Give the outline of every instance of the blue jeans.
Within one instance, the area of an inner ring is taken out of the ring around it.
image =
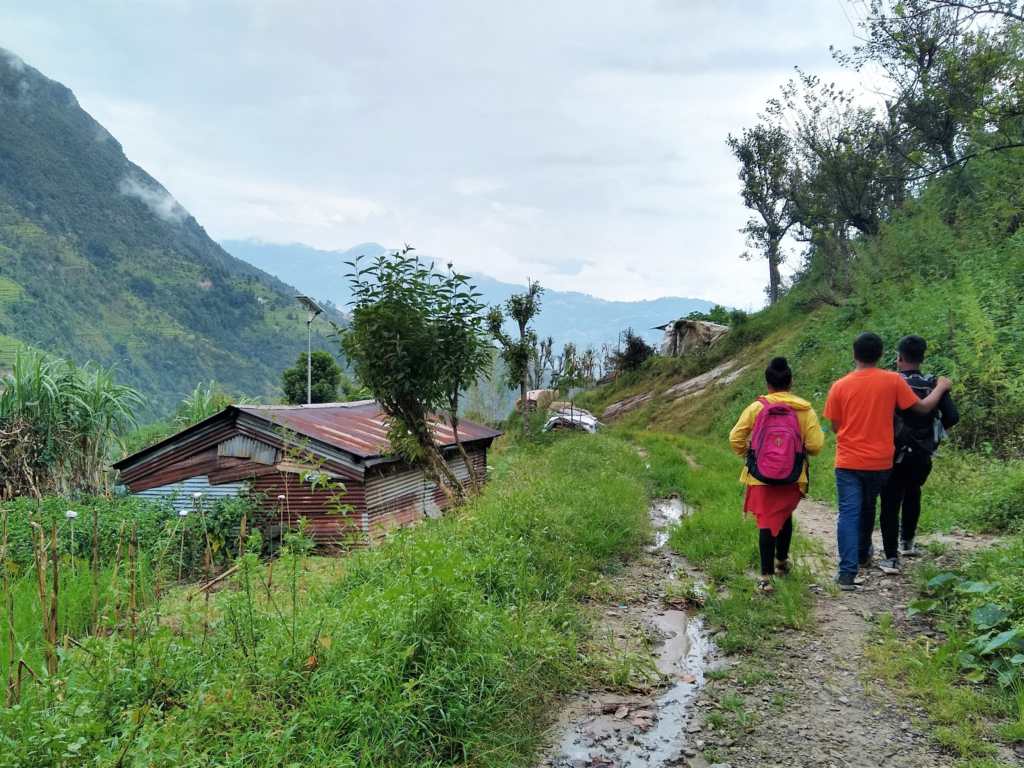
[[[835,472],[838,504],[837,535],[840,574],[856,574],[860,563],[866,562],[870,556],[871,540],[875,522],[877,501],[891,470],[876,471],[843,469],[837,468]]]

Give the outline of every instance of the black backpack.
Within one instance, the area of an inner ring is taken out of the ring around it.
[[[894,431],[897,461],[907,454],[914,454],[924,457],[930,457],[935,453],[946,434],[941,421],[939,409],[937,409],[929,414],[918,414],[911,411],[897,411],[894,420]],[[925,399],[935,388],[938,380],[934,377],[915,372],[908,375],[901,374],[906,382],[920,399]]]

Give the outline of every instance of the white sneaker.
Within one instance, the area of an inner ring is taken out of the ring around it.
[[[899,555],[902,557],[917,557],[921,554],[913,541],[901,541],[899,548]]]
[[[880,570],[887,575],[899,575],[901,571],[900,568],[898,558],[881,559],[878,563],[879,570]]]

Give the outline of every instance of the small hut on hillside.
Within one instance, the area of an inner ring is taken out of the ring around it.
[[[225,410],[157,444],[113,464],[130,493],[146,498],[168,500],[178,508],[192,505],[192,494],[199,492],[207,499],[230,497],[249,491],[259,494],[268,520],[277,521],[280,515],[287,527],[306,517],[312,536],[320,548],[333,548],[356,540],[373,541],[394,527],[408,525],[427,516],[438,516],[447,504],[445,493],[418,469],[392,455],[385,414],[375,401],[295,406],[229,406]],[[501,432],[464,420],[460,424],[460,437],[478,478],[486,477],[488,447]],[[435,439],[455,475],[466,484],[470,472],[457,450],[452,429],[442,419],[434,424]],[[339,498],[336,490],[315,486],[302,478],[313,470],[343,484],[346,492]],[[344,516],[335,512],[339,503],[352,507]]]
[[[664,335],[659,350],[663,356],[681,356],[710,347],[729,331],[729,326],[706,321],[688,319],[684,318],[659,326],[653,330],[662,330]]]

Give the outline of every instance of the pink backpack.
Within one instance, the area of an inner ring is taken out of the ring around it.
[[[752,476],[764,484],[773,485],[786,485],[798,482],[806,461],[806,456],[799,422],[795,411],[788,404],[772,403],[762,397],[758,399],[763,406],[754,423],[750,446],[747,456],[747,469]]]

